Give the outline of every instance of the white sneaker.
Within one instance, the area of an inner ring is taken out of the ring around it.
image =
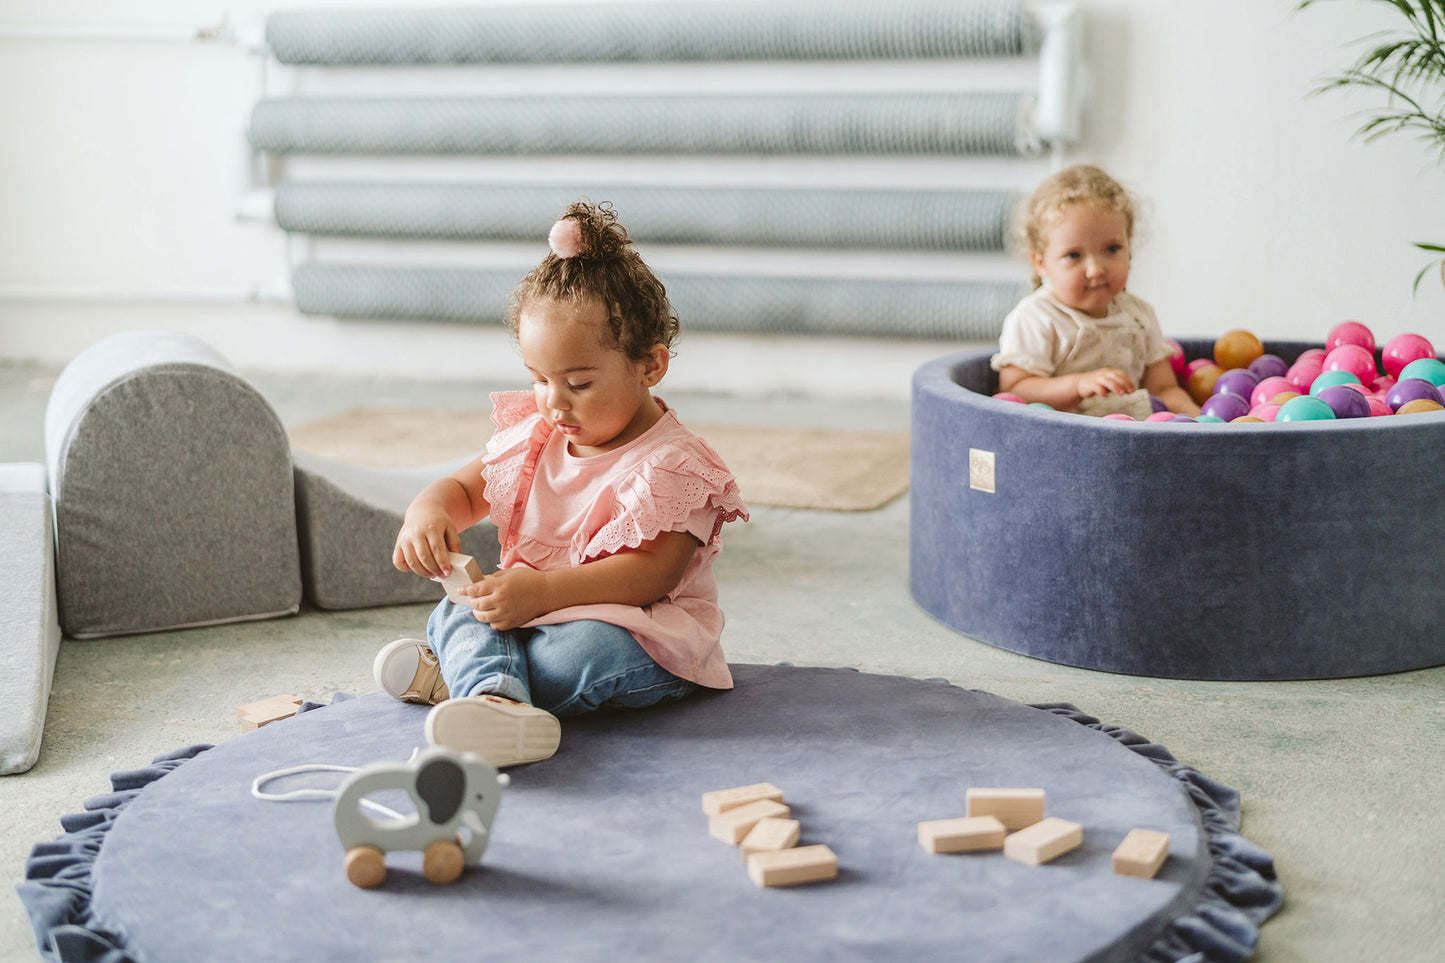
[[[449,694],[441,675],[437,658],[426,642],[415,639],[399,639],[384,646],[375,657],[373,667],[374,678],[383,691],[402,701],[427,705],[433,705],[445,701]]]
[[[545,760],[556,752],[560,742],[560,722],[550,713],[536,707],[493,696],[484,695],[449,699],[436,705],[426,716],[424,731],[428,744],[478,754],[498,768]]]

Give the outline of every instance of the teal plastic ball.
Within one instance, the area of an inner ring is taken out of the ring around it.
[[[1275,422],[1334,420],[1336,416],[1332,408],[1325,401],[1313,396],[1301,396],[1288,400],[1279,410]]]
[[[1398,380],[1405,380],[1411,378],[1419,378],[1430,382],[1438,387],[1445,385],[1445,364],[1435,358],[1420,358],[1409,363],[1401,371]]]

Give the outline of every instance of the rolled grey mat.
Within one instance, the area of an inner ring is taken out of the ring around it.
[[[949,191],[931,190],[833,190],[539,186],[535,185],[323,183],[289,182],[276,186],[275,215],[283,230],[308,234],[455,240],[539,240],[566,204],[582,196],[611,203],[624,215],[630,236],[637,240],[669,243],[828,248],[845,247],[964,250],[1002,250],[1014,195],[1002,190]]]
[[[418,10],[278,11],[267,19],[266,39],[275,57],[283,63],[322,65],[675,61],[998,57],[1030,54],[1040,41],[1038,25],[1017,0],[922,0],[882,3],[873,0],[851,2],[648,4]]]
[[[1010,155],[1027,149],[1027,96],[1018,92],[983,93],[779,94],[725,96],[433,98],[287,98],[262,100],[253,106],[248,137],[254,148],[280,154],[623,154],[797,154],[806,155],[855,154]]]
[[[697,276],[673,272],[665,279],[668,295],[686,330],[703,330],[790,334],[822,334],[979,340],[997,337],[1003,318],[1025,291],[1021,285],[1005,282],[939,282],[884,280]],[[302,313],[357,318],[501,322],[510,293],[520,279],[518,271],[305,264],[297,268],[292,277],[298,306]]]

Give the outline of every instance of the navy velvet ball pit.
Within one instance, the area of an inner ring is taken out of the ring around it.
[[[213,747],[191,747],[114,778],[115,792],[86,802],[87,812],[63,819],[68,834],[34,848],[20,891],[45,956],[50,960],[246,963],[257,960],[792,960],[1149,961],[1231,961],[1246,958],[1282,897],[1269,856],[1239,834],[1239,794],[1178,762],[1164,748],[1063,705],[1032,707],[948,684],[835,669],[737,665],[735,691],[697,696],[647,712],[602,712],[564,720],[561,750],[544,763],[512,769],[482,864],[448,886],[422,880],[419,853],[392,853],[385,883],[366,891],[347,883],[329,800],[278,802],[253,798],[248,789],[257,775],[310,762],[354,766],[405,759],[421,740],[425,709],[377,694],[313,709]],[[761,891],[749,879],[737,849],[709,836],[702,793],[767,780],[784,789],[805,844],[827,843],[840,859],[837,881]],[[916,842],[918,821],[963,815],[968,786],[1036,786],[1047,790],[1047,812],[1084,826],[1083,846],[1042,867],[1017,864],[998,852],[934,856]],[[1154,880],[1112,874],[1110,852],[1136,826],[1170,833],[1170,856]],[[270,793],[341,781],[337,773],[272,780]]]
[[[911,491],[910,586],[915,600],[934,617],[978,640],[1048,661],[1114,672],[1160,677],[1223,680],[1272,680],[1347,677],[1445,664],[1445,599],[1440,576],[1445,527],[1439,454],[1445,441],[1445,412],[1334,421],[1251,424],[1145,423],[1105,420],[993,400],[997,382],[988,350],[942,358],[919,368],[913,383]],[[1291,362],[1311,344],[1267,342],[1266,350]],[[1212,354],[1212,342],[1184,341],[1187,358]]]

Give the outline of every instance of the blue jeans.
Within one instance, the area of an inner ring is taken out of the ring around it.
[[[542,708],[559,716],[585,713],[602,707],[640,709],[684,697],[697,689],[697,685],[670,674],[652,660],[628,631],[607,622],[584,620],[501,632],[476,619],[471,608],[443,599],[429,618],[427,636],[451,696],[493,694]]]

